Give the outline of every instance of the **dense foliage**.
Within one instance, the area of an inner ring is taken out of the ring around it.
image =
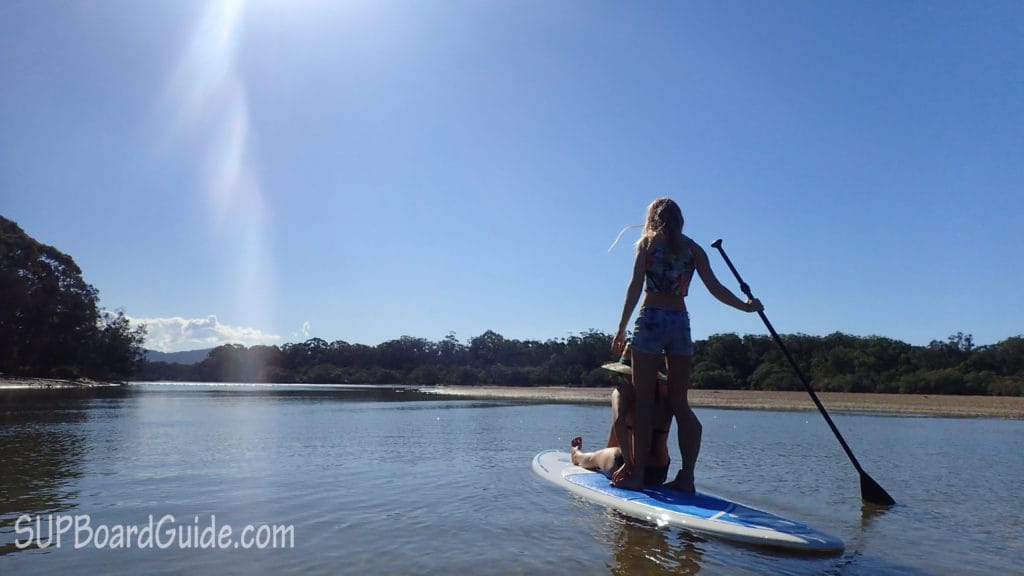
[[[142,355],[141,345],[145,335],[144,327],[132,328],[122,312],[111,313],[98,308],[98,291],[83,280],[81,271],[71,257],[28,236],[16,223],[0,216],[0,368],[0,372],[20,376],[74,378],[84,377],[99,380],[121,380],[130,377]]]
[[[372,347],[340,341],[329,343],[319,338],[280,347],[228,345],[213,349],[205,360],[196,365],[149,363],[139,379],[295,383],[514,385],[519,386],[549,385],[606,386],[616,377],[599,366],[608,361],[611,336],[592,330],[566,339],[541,341],[507,339],[490,330],[461,344],[452,333],[439,343],[407,336]],[[1024,395],[1024,337],[1013,337],[991,346],[975,347],[971,336],[960,333],[922,347],[880,337],[858,337],[837,333],[822,337],[791,335],[782,338],[817,391],[1003,395]],[[770,337],[720,334],[695,343],[693,387],[709,389],[803,390],[802,385]]]
[[[123,313],[110,313],[98,307],[98,291],[83,280],[81,270],[70,256],[30,238],[13,222],[0,216],[0,373],[28,376],[117,380],[130,378],[142,364],[144,369],[137,379],[298,383],[418,384],[610,386],[615,375],[599,367],[609,360],[611,336],[594,330],[566,338],[543,341],[507,339],[490,330],[464,344],[450,334],[440,342],[406,336],[373,346],[318,339],[278,347],[229,345],[216,348],[199,364],[142,363],[145,327],[132,328]],[[818,391],[1007,395],[1024,395],[1024,336],[1011,337],[995,345],[976,347],[971,336],[960,333],[922,347],[882,337],[858,337],[837,333],[822,337],[791,335],[782,338]],[[803,387],[770,337],[720,334],[696,343],[692,387],[715,389],[799,390]]]

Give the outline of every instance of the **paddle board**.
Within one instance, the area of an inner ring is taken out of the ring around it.
[[[839,538],[817,531],[801,523],[705,493],[688,494],[662,486],[648,488],[642,491],[632,491],[611,486],[607,477],[600,473],[572,465],[569,452],[548,449],[533,458],[532,468],[539,476],[588,500],[617,510],[627,515],[662,526],[672,526],[733,541],[799,551],[820,552],[838,552],[843,550],[844,544]]]

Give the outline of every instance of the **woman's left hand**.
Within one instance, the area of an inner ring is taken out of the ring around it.
[[[630,462],[625,462],[613,473],[611,481],[612,485],[616,485],[624,481],[632,475],[632,466]]]
[[[748,299],[745,303],[747,312],[760,312],[764,310],[764,307],[758,299],[754,298],[752,299]]]
[[[612,344],[612,349],[613,353],[617,355],[621,354],[624,348],[625,344],[625,330],[620,330],[613,339]]]

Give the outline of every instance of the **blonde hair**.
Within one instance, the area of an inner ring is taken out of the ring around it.
[[[684,220],[681,210],[676,202],[669,198],[664,197],[654,200],[648,207],[645,222],[641,236],[637,242],[637,248],[649,249],[657,241],[662,241],[670,253],[680,253],[684,248],[684,242],[682,234]]]

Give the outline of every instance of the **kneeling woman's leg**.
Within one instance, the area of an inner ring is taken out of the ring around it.
[[[621,466],[623,462],[621,450],[618,447],[606,448],[591,452],[583,452],[582,437],[576,437],[571,442],[571,459],[573,464],[590,470],[600,471],[610,478],[617,469]]]
[[[614,485],[629,489],[642,490],[647,458],[651,449],[651,435],[656,384],[659,365],[662,361],[662,355],[640,352],[634,343],[632,354],[633,381],[635,398],[633,419],[632,450],[623,450],[628,459],[617,477],[613,477]],[[628,461],[631,455],[632,462]]]

